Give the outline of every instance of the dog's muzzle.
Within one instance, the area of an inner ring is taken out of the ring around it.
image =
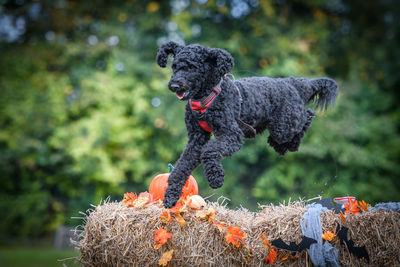
[[[181,86],[177,83],[169,83],[169,85],[168,86],[171,91],[176,93],[177,98],[181,100],[186,100],[188,99],[189,91],[187,90],[182,86]]]
[[[177,84],[173,83],[174,84],[170,84],[169,89],[174,92],[177,92],[180,88],[181,87]]]

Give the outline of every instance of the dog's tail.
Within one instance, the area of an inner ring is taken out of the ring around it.
[[[335,103],[338,92],[338,87],[335,81],[331,79],[327,78],[306,79],[304,78],[290,78],[292,83],[296,88],[306,105],[314,101],[316,107],[322,110],[326,110],[328,106]]]
[[[337,95],[338,95],[338,87],[335,81],[331,79],[327,78],[318,78],[316,79],[311,79],[310,82],[314,92],[308,100],[307,103],[309,103],[313,101],[316,105],[316,108],[318,108],[321,110],[326,110],[328,106],[335,103]]]

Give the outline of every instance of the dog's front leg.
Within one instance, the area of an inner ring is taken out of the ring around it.
[[[185,114],[185,119],[189,140],[183,152],[177,162],[175,166],[168,179],[168,186],[165,194],[164,203],[164,208],[171,208],[175,205],[182,193],[182,189],[186,182],[189,176],[192,172],[201,162],[201,152],[204,145],[209,141],[210,137],[210,133],[206,132],[200,128],[197,122],[192,116],[192,114],[189,107],[189,111],[187,110]]]
[[[238,151],[242,147],[243,141],[243,134],[236,122],[237,121],[232,121],[232,122],[225,124],[223,129],[215,131],[215,139],[210,141],[205,145],[201,154],[201,159],[203,163],[204,171],[206,177],[210,186],[215,189],[221,187],[224,181],[224,170],[222,165],[220,161],[222,158],[231,156]]]

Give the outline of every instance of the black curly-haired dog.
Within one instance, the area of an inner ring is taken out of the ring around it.
[[[283,155],[288,151],[297,151],[304,135],[311,123],[315,113],[310,109],[305,109],[305,105],[315,100],[318,107],[322,109],[335,101],[338,90],[335,81],[327,78],[308,79],[304,78],[282,78],[252,77],[233,80],[226,77],[234,66],[234,61],[231,55],[225,50],[197,45],[183,46],[171,41],[158,48],[157,63],[162,67],[166,67],[168,57],[171,53],[174,57],[172,64],[173,73],[168,85],[169,89],[181,100],[187,100],[185,118],[188,136],[188,142],[168,180],[168,187],[165,194],[164,205],[168,209],[174,206],[179,198],[188,176],[202,161],[205,175],[211,188],[218,188],[223,185],[224,177],[224,170],[220,162],[222,158],[231,156],[240,149],[243,143],[243,138],[251,138],[267,129],[269,133],[268,142],[279,154]],[[210,140],[211,132],[216,137]]]

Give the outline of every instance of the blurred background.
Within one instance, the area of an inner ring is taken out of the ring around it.
[[[396,0],[367,1],[317,0],[234,0],[104,1],[50,0],[46,1],[0,0],[0,247],[0,266],[62,266],[53,259],[74,256],[74,252],[49,249],[56,244],[56,230],[81,224],[79,211],[84,211],[108,196],[117,201],[121,200],[124,193],[146,191],[151,180],[156,174],[168,172],[167,164],[176,162],[187,140],[184,122],[184,104],[166,89],[171,73],[170,68],[162,69],[154,62],[158,46],[170,39],[185,44],[197,43],[228,50],[236,60],[232,73],[237,77],[256,76],[284,77],[289,76],[317,77],[326,75],[338,81],[340,93],[336,105],[325,112],[319,112],[298,151],[281,157],[266,143],[268,133],[246,142],[241,151],[223,161],[226,173],[224,186],[216,191],[209,188],[200,167],[193,173],[199,184],[201,195],[215,201],[221,196],[227,197],[231,208],[242,206],[255,211],[258,203],[265,204],[318,196],[333,197],[351,195],[370,203],[400,201],[400,139],[399,135],[400,119],[400,74],[399,6]]]

